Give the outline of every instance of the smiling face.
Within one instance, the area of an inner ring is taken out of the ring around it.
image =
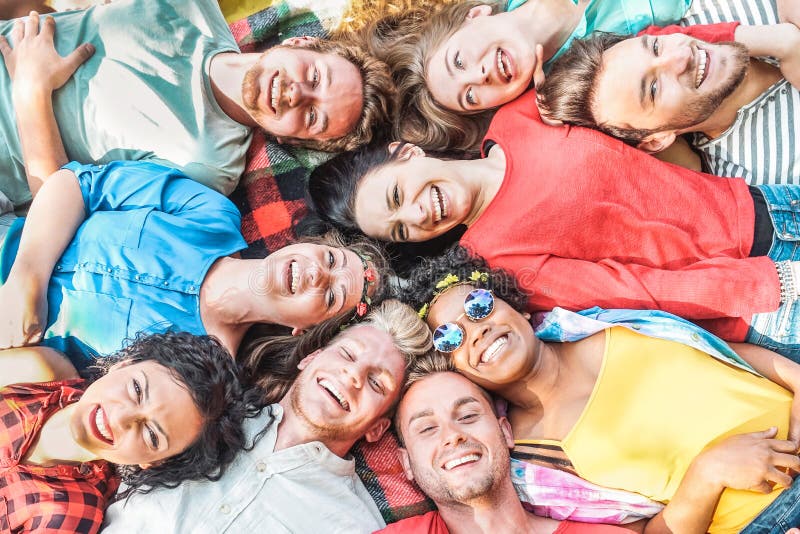
[[[361,115],[363,100],[362,78],[356,66],[335,53],[322,53],[297,46],[275,46],[264,52],[246,74],[242,86],[242,99],[245,109],[264,130],[278,138],[289,137],[304,139],[331,140],[342,137],[353,129]]]
[[[426,67],[428,88],[435,99],[443,106],[454,111],[471,112],[490,109],[511,101],[523,93],[531,84],[536,64],[535,48],[511,21],[512,13],[491,14],[491,8],[480,6],[472,9],[461,28],[448,38],[431,54]]]
[[[409,149],[397,159],[379,167],[363,177],[356,191],[354,205],[356,223],[366,235],[383,241],[406,242],[423,242],[434,238],[467,221],[475,203],[474,195],[442,160],[425,156],[419,151]]]
[[[495,415],[484,393],[466,378],[456,373],[437,373],[416,382],[409,388],[400,403],[397,415],[405,445],[401,452],[401,459],[408,478],[415,480],[425,494],[432,498],[438,506],[448,503],[468,504],[471,500],[489,495],[509,479],[509,449],[513,447],[513,439],[508,421]]]
[[[76,405],[71,421],[72,435],[80,446],[103,459],[116,464],[143,465],[151,464],[181,453],[198,438],[203,426],[203,420],[184,384],[180,383],[166,367],[153,361],[147,361],[131,364],[118,364],[104,376],[90,385]]]
[[[364,436],[371,441],[378,439],[390,422],[384,416],[398,397],[405,371],[405,360],[393,343],[390,334],[367,324],[348,328],[338,336],[326,347],[305,358],[300,365],[301,372],[288,393],[293,411],[315,434],[320,441],[355,441]]]
[[[282,318],[280,324],[303,329],[355,308],[361,298],[364,281],[364,269],[360,256],[348,249],[310,243],[296,243],[282,248],[266,257],[257,275],[250,283],[258,294],[270,294],[273,304],[280,311]],[[372,294],[377,284],[370,287]]]
[[[485,388],[494,391],[522,379],[529,372],[536,360],[540,344],[533,332],[533,328],[525,316],[515,310],[500,298],[494,296],[494,309],[489,316],[479,321],[473,321],[467,318],[464,312],[464,299],[475,288],[470,285],[459,285],[447,290],[439,296],[430,308],[426,321],[432,331],[440,325],[448,322],[458,324],[465,333],[462,345],[450,354],[457,369],[470,379]]]
[[[737,43],[711,44],[695,40],[685,35],[674,34],[663,36],[644,36],[625,40],[608,49],[603,56],[603,65],[595,84],[596,94],[592,105],[597,122],[627,128],[662,131],[689,129],[707,119],[743,80],[749,60],[746,48]]]

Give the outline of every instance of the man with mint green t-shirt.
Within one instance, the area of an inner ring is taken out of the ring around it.
[[[385,120],[391,83],[368,92],[362,80],[373,79],[373,70],[391,82],[387,67],[340,44],[295,37],[265,52],[241,54],[215,0],[121,0],[79,11],[0,22],[0,47],[6,68],[0,70],[0,191],[18,208],[29,201],[44,179],[66,162],[103,163],[115,160],[148,160],[178,168],[192,178],[226,194],[231,193],[243,171],[252,128],[259,126],[275,137],[322,149],[350,148],[368,140],[374,122]]]

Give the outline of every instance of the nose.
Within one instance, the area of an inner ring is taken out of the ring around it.
[[[305,82],[292,82],[289,87],[287,93],[288,105],[291,107],[296,107],[307,102],[311,97],[313,89],[309,83]]]
[[[126,430],[137,423],[142,417],[136,405],[129,402],[119,403],[118,404],[113,414],[115,421],[111,421],[112,433],[119,430]]]
[[[476,63],[474,68],[466,70],[464,76],[464,81],[466,85],[487,85],[491,83],[490,75],[489,74],[490,70],[484,64]]]
[[[465,327],[471,329],[469,342],[474,347],[478,345],[482,340],[490,331],[490,323],[484,319],[481,323],[474,323]]]
[[[419,226],[423,224],[428,218],[425,210],[420,202],[411,202],[404,206],[400,214],[401,220],[407,223],[407,224]]]
[[[312,262],[307,269],[307,277],[309,286],[317,288],[327,286],[330,275],[330,270],[316,262]]]
[[[442,432],[441,431],[442,442],[444,445],[452,447],[456,446],[467,440],[460,427],[456,425],[451,421],[449,421],[443,425]]]
[[[341,369],[345,376],[345,383],[350,382],[355,389],[359,390],[364,382],[365,375],[367,371],[366,367],[358,364],[359,363],[353,363],[350,365],[346,365]]]
[[[684,73],[691,65],[693,56],[692,47],[688,45],[671,47],[666,50],[663,50],[660,56],[656,58],[662,68],[677,75]]]

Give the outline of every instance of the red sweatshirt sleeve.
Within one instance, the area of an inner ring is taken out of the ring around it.
[[[735,40],[735,32],[740,22],[727,22],[723,23],[702,25],[701,24],[688,26],[670,25],[665,27],[653,26],[648,27],[641,31],[638,35],[663,35],[679,33],[691,36],[699,40],[711,43],[722,42],[729,42]]]
[[[574,310],[585,309],[596,305],[605,308],[659,309],[694,320],[728,317],[750,318],[753,313],[774,311],[779,306],[779,284],[774,263],[767,257],[743,258],[718,257],[698,262],[677,270],[669,270],[634,264],[628,264],[609,259],[596,262],[542,255],[537,258],[521,255],[516,257],[495,258],[494,263],[514,272],[520,286],[528,295],[530,309],[539,310],[559,306]]]

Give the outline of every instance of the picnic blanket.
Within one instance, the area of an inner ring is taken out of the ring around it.
[[[285,146],[267,140],[263,132],[256,132],[248,151],[246,168],[239,185],[231,197],[242,213],[242,232],[249,246],[242,257],[261,257],[291,242],[295,236],[292,225],[305,214],[304,196],[306,184],[310,171],[332,155],[309,150]],[[250,16],[230,24],[231,30],[243,52],[260,51],[277,44],[288,37],[307,35],[324,37],[337,24],[347,5],[347,0],[280,0]],[[398,441],[388,432],[383,438],[374,444],[359,443],[353,450],[357,471],[380,510],[387,523],[434,509],[433,505],[405,476],[396,455]]]

